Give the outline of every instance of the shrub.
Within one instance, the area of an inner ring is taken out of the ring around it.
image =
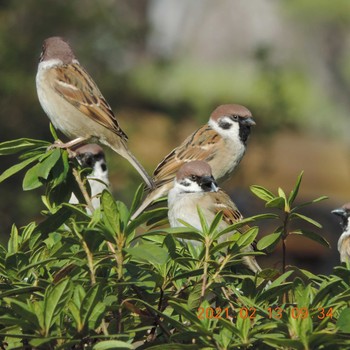
[[[42,199],[45,208],[42,212],[43,220],[39,223],[32,222],[20,229],[13,225],[7,246],[0,246],[0,349],[9,349],[249,349],[348,349],[350,345],[350,266],[337,266],[330,276],[319,275],[285,264],[286,241],[290,235],[298,234],[328,246],[327,241],[320,235],[310,230],[291,229],[290,222],[302,219],[319,230],[320,224],[300,212],[303,206],[316,203],[325,197],[300,205],[295,205],[302,178],[301,174],[289,196],[280,188],[277,195],[260,186],[251,186],[252,192],[264,201],[271,212],[246,219],[219,233],[220,212],[211,223],[200,213],[203,230],[196,230],[188,225],[184,228],[169,228],[166,224],[166,208],[157,208],[144,213],[134,221],[128,220],[142,200],[143,186],[138,187],[130,208],[120,201],[115,201],[107,190],[101,194],[101,207],[88,215],[85,206],[91,206],[86,171],[62,149],[48,149],[49,143],[41,140],[21,139],[0,143],[0,155],[19,153],[19,162],[0,175],[0,182],[29,166],[23,178],[23,190],[30,190],[42,186],[46,189]],[[276,229],[258,241],[256,255],[271,252],[280,242],[283,246],[283,271],[267,269],[256,275],[243,266],[241,249],[252,243],[258,234],[258,226],[253,226],[244,234],[234,233],[229,242],[217,243],[218,236],[248,223],[255,224],[258,219],[276,220]],[[75,205],[67,203],[73,191],[83,204]],[[202,245],[195,247],[187,241],[180,239],[185,237],[201,241]]]

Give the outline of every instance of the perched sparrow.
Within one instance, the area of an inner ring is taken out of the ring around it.
[[[346,203],[348,204],[345,204],[340,208],[333,210],[332,213],[341,217],[342,220],[341,225],[343,229],[343,232],[340,237],[338,241],[338,250],[340,254],[340,258],[341,262],[344,262],[349,261],[350,263],[350,223],[349,219],[350,215],[350,203]]]
[[[169,206],[168,216],[171,227],[175,227],[184,226],[177,220],[181,219],[198,229],[202,229],[198,213],[198,206],[202,211],[204,216],[210,224],[217,213],[221,211],[223,214],[223,219],[218,227],[221,231],[228,226],[243,219],[242,215],[226,193],[217,187],[210,165],[203,161],[193,161],[184,164],[179,170],[176,175],[173,188],[169,191],[168,198],[168,208]],[[242,261],[255,273],[261,271],[260,267],[253,256],[245,256]],[[220,237],[221,241],[229,238],[230,233],[224,237]],[[253,247],[249,246],[245,251],[253,251]]]
[[[55,127],[73,140],[60,146],[67,147],[86,142],[96,142],[106,145],[128,160],[142,176],[148,187],[153,188],[152,181],[145,170],[129,150],[127,146],[127,137],[120,127],[116,118],[111,108],[92,79],[75,57],[70,45],[63,39],[59,37],[50,37],[44,41],[36,78],[36,82],[38,97],[42,107]]]
[[[244,106],[232,104],[219,106],[213,111],[207,124],[204,125],[187,138],[183,143],[166,156],[162,162],[156,168],[153,175],[153,180],[155,188],[149,192],[141,205],[133,215],[131,219],[134,219],[154,201],[166,195],[173,185],[173,179],[179,169],[184,163],[196,160],[202,160],[208,162],[212,169],[214,178],[219,182],[229,177],[241,160],[246,150],[247,140],[250,133],[251,126],[255,125],[251,112]]]
[[[83,168],[92,168],[92,172],[87,176],[91,191],[91,198],[92,204],[95,209],[100,206],[100,201],[98,197],[104,189],[109,189],[109,183],[107,166],[103,149],[99,145],[95,144],[88,144],[75,149],[77,155],[76,157],[78,161]],[[80,202],[73,193],[68,203],[76,204]]]

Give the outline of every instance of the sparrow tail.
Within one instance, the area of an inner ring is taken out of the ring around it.
[[[132,153],[128,152],[127,151],[126,155],[122,154],[122,156],[128,160],[134,167],[139,173],[145,182],[149,189],[153,189],[154,187],[153,181],[144,168],[134,156]]]
[[[133,214],[132,213],[131,220],[132,220],[136,219],[146,208],[152,204],[152,202],[160,198],[165,195],[163,192],[164,191],[159,191],[163,188],[159,188],[155,190],[148,193],[146,197],[141,204]]]
[[[154,184],[151,178],[143,167],[132,153],[128,150],[124,144],[119,144],[118,146],[114,146],[114,145],[110,143],[106,143],[108,146],[112,148],[115,152],[119,154],[130,162],[132,166],[136,169],[143,179],[148,187],[152,190],[154,188]]]
[[[255,273],[262,271],[261,267],[258,264],[255,258],[256,257],[250,256],[244,256],[243,259],[243,263],[251,270]]]

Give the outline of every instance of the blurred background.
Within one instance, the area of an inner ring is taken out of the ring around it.
[[[288,243],[288,263],[316,272],[328,273],[339,261],[336,243],[341,232],[339,220],[329,212],[350,199],[350,35],[350,2],[346,0],[297,0],[291,1],[263,0],[223,0],[219,2],[206,0],[95,0],[31,0],[21,1],[1,0],[0,5],[0,142],[21,137],[50,140],[49,122],[36,97],[35,76],[43,39],[58,34],[69,40],[80,62],[90,73],[115,112],[122,128],[129,137],[129,148],[151,174],[161,159],[187,136],[207,121],[212,110],[221,103],[241,103],[251,110],[257,124],[252,131],[247,152],[236,173],[222,187],[229,192],[245,216],[268,211],[250,192],[248,187],[253,184],[265,186],[274,192],[280,187],[290,192],[300,171],[305,171],[298,201],[306,201],[326,194],[330,198],[303,211],[320,222],[324,227],[318,231],[330,241],[332,248],[326,249],[301,237],[292,237]],[[23,172],[0,184],[0,241],[6,241],[13,223],[19,226],[40,218],[42,189],[22,193]],[[114,197],[130,204],[134,191],[141,181],[139,176],[124,159],[106,149]],[[269,259],[258,258],[262,265],[280,267],[280,251]],[[0,163],[0,173],[17,162],[17,157],[3,156]],[[271,227],[263,224],[260,237],[271,232]]]

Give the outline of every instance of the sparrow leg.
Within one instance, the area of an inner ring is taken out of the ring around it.
[[[79,145],[87,141],[87,138],[82,137],[78,137],[80,138],[77,138],[68,142],[64,143],[61,140],[57,139],[53,144],[49,146],[47,150],[51,150],[55,148],[63,148],[67,149],[68,155],[69,153],[69,158],[73,158],[77,156],[77,153],[71,149],[71,147]]]

